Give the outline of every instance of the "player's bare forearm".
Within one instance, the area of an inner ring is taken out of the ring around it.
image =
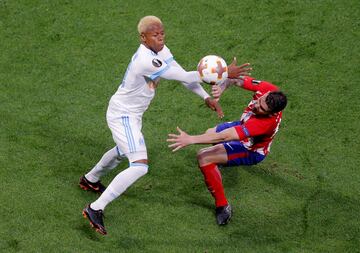
[[[221,133],[216,133],[205,133],[201,135],[197,135],[191,136],[191,144],[212,144],[222,142],[227,140],[227,136],[224,134],[220,132]]]
[[[229,128],[219,132],[217,132],[209,131],[201,135],[191,136],[192,137],[191,142],[192,140],[192,144],[212,144],[226,141],[237,140],[239,139],[239,137],[235,129],[236,128]]]
[[[170,142],[169,148],[170,148],[174,149],[172,151],[174,152],[180,149],[189,145],[198,144],[210,144],[239,139],[235,129],[234,128],[230,128],[218,133],[214,132],[211,132],[205,133],[201,135],[189,135],[178,127],[177,128],[179,134],[169,134],[169,139],[168,137],[167,142]]]
[[[211,93],[214,98],[216,99],[220,99],[220,97],[225,90],[232,85],[232,79],[231,79],[227,78],[229,79],[223,80],[225,81],[217,85],[212,85],[212,89]]]
[[[240,78],[233,79],[229,79],[227,80],[230,86],[231,85],[235,85],[239,87],[243,87],[244,83],[243,76],[238,77]]]
[[[219,99],[223,92],[232,85],[235,85],[239,87],[242,87],[244,83],[244,76],[240,76],[236,78],[227,78],[225,81],[218,85],[213,85],[212,87],[212,91],[211,93],[214,98]]]

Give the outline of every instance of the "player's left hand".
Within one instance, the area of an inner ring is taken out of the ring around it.
[[[247,76],[251,75],[250,71],[253,69],[250,67],[250,63],[246,63],[239,66],[237,66],[237,61],[236,57],[234,57],[232,62],[228,67],[228,78],[232,79],[237,78],[240,76]]]
[[[191,136],[189,135],[178,127],[177,128],[177,132],[178,130],[179,134],[168,134],[169,138],[168,137],[167,142],[173,143],[167,146],[170,148],[172,148],[172,152],[174,152],[178,150],[191,144],[192,144]]]
[[[220,105],[217,100],[210,97],[209,97],[205,99],[205,104],[211,109],[217,112],[219,118],[223,118],[224,116],[224,114]]]

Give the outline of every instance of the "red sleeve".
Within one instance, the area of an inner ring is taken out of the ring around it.
[[[256,80],[256,79],[249,76],[245,76],[244,81],[244,83],[242,87],[247,90],[254,91],[254,92],[259,91],[263,93],[265,93],[269,91],[273,91],[278,90],[278,87],[273,84],[270,83],[265,81]]]
[[[249,137],[253,137],[270,133],[273,130],[274,120],[271,116],[271,118],[260,118],[262,119],[256,118],[252,118],[247,121],[242,125],[235,126],[235,129],[239,137],[239,141]]]

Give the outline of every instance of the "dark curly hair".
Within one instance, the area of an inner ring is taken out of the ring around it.
[[[269,111],[272,113],[276,113],[283,110],[286,107],[287,103],[287,98],[285,94],[283,92],[279,91],[272,91],[274,92],[270,92],[265,101],[268,107],[269,107]]]

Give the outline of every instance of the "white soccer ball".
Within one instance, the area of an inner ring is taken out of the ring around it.
[[[200,61],[197,67],[197,69],[203,82],[213,85],[216,85],[222,83],[228,76],[228,68],[226,63],[224,59],[221,57],[214,55],[209,55],[204,57],[200,60]]]

